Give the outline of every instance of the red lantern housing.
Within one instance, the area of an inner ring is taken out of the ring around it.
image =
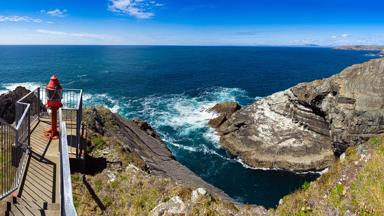
[[[46,88],[47,102],[46,107],[52,111],[51,116],[51,129],[47,132],[47,136],[52,139],[57,139],[59,134],[57,130],[57,110],[64,105],[61,103],[62,97],[62,88],[58,79],[56,75],[53,75],[50,80]]]

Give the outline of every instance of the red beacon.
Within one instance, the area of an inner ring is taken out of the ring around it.
[[[51,110],[51,127],[52,128],[47,131],[47,136],[52,139],[57,139],[59,135],[57,128],[57,110],[63,106],[62,101],[61,103],[62,97],[62,87],[56,75],[53,75],[50,79],[49,83],[46,87],[46,91],[47,99],[46,108]]]

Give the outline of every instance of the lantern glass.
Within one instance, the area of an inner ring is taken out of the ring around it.
[[[54,90],[46,89],[46,93],[48,97],[48,100],[55,101],[60,101],[62,98],[62,91],[61,89],[57,90]]]

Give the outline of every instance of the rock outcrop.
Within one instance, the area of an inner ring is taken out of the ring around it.
[[[145,162],[146,170],[151,174],[170,178],[177,182],[187,186],[195,188],[200,187],[204,187],[211,193],[219,196],[225,200],[230,201],[234,200],[221,190],[209,184],[195,174],[187,168],[174,159],[173,155],[162,141],[158,134],[152,129],[150,125],[145,122],[138,120],[130,121],[117,114],[115,114],[104,108],[95,108],[86,110],[84,116],[84,120],[87,124],[88,129],[96,132],[103,136],[112,137],[116,137],[119,141],[124,149],[130,152],[134,152],[136,154]]]
[[[299,171],[320,170],[329,166],[337,155],[341,154],[347,147],[360,144],[373,136],[384,132],[384,59],[376,59],[365,63],[351,66],[340,73],[329,78],[301,84],[289,89],[259,100],[252,104],[234,113],[226,120],[214,126],[221,136],[220,142],[233,154],[238,156],[247,164],[254,167],[274,168]]]
[[[215,128],[219,127],[222,123],[228,120],[232,114],[239,110],[240,110],[241,106],[238,103],[234,102],[223,102],[225,103],[217,104],[208,110],[210,112],[214,112],[218,114],[219,114],[219,116],[215,118],[210,120],[208,123],[211,127]]]
[[[17,101],[25,95],[29,93],[30,91],[23,87],[18,86],[14,91],[8,92],[10,93],[0,95],[0,118],[11,124],[15,121],[16,110],[15,105]]]

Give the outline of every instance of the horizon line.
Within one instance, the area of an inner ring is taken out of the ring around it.
[[[291,45],[287,44],[275,45],[264,44],[256,45],[246,45],[216,44],[218,45],[212,44],[1,44],[0,42],[0,46],[178,46],[180,47],[185,46],[192,47],[190,46],[209,47],[302,47],[323,48],[327,48],[343,46],[383,46],[378,44],[376,45],[362,45],[358,44],[352,45],[315,45],[317,44],[311,45]]]

